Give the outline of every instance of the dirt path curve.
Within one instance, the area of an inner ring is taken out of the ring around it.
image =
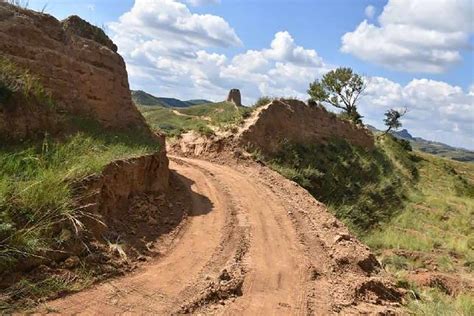
[[[309,263],[282,201],[260,183],[254,179],[229,167],[217,165],[206,161],[184,159],[188,163],[211,172],[218,180],[226,183],[234,193],[234,204],[240,205],[241,216],[246,218],[246,223],[250,229],[250,247],[244,264],[248,270],[242,290],[242,296],[223,310],[225,314],[245,315],[289,315],[306,313],[306,286]]]
[[[99,284],[88,290],[47,303],[43,310],[56,311],[62,314],[102,315],[119,314],[157,314],[162,315],[182,313],[231,315],[325,315],[359,306],[365,311],[385,311],[362,299],[362,305],[358,305],[363,296],[375,297],[371,294],[386,291],[383,286],[369,278],[360,267],[366,265],[365,261],[358,261],[361,253],[368,253],[362,245],[347,235],[347,230],[341,228],[335,219],[303,189],[264,167],[252,167],[226,166],[202,160],[170,156],[170,167],[190,188],[193,204],[193,208],[185,226],[170,251],[146,264],[132,274]]]

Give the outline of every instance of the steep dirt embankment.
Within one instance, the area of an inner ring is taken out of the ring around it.
[[[168,161],[164,147],[164,139],[162,139],[162,148],[158,153],[113,162],[105,166],[101,173],[92,175],[84,179],[79,179],[73,184],[74,208],[69,217],[53,226],[51,234],[61,241],[53,248],[18,263],[12,270],[0,275],[0,288],[17,282],[25,272],[33,276],[46,271],[41,270],[46,265],[52,268],[46,272],[52,275],[62,274],[65,269],[75,269],[79,264],[79,260],[89,268],[100,274],[114,274],[125,268],[130,267],[130,263],[141,256],[154,256],[154,251],[149,247],[162,235],[168,233],[178,226],[186,215],[186,209],[175,210],[170,203],[175,200],[184,205],[183,197],[175,198],[176,181],[170,181]],[[106,265],[109,271],[101,271]],[[110,245],[120,246],[114,248]]]
[[[132,127],[147,128],[143,118],[132,102],[130,94],[127,74],[124,61],[117,52],[117,48],[102,30],[75,16],[59,21],[49,15],[23,9],[4,3],[0,3],[0,55],[11,61],[40,79],[41,83],[54,99],[55,113],[68,113],[85,116],[98,120],[103,126],[117,128]],[[6,109],[0,106],[0,130],[5,133],[12,133],[19,138],[32,135],[36,130],[47,129],[47,126],[40,126],[41,118],[48,109],[40,109],[21,103],[12,108]],[[54,121],[48,125],[58,124]]]
[[[166,151],[163,149],[156,154],[123,160],[118,160],[111,163],[104,168],[101,174],[92,176],[80,182],[76,189],[80,205],[85,206],[85,211],[91,214],[97,214],[99,220],[88,220],[86,227],[99,241],[107,235],[111,241],[114,235],[119,236],[125,244],[129,243],[127,239],[131,238],[136,239],[146,233],[139,230],[132,233],[133,221],[146,221],[154,223],[157,219],[152,217],[158,214],[151,214],[145,209],[143,214],[134,214],[134,198],[148,198],[161,196],[161,199],[165,200],[169,185],[169,178],[168,159],[166,155]],[[164,149],[164,138],[162,142]]]
[[[357,127],[349,122],[339,119],[333,114],[320,107],[313,106],[309,106],[300,101],[294,100],[276,100],[261,108],[257,109],[257,111],[240,132],[239,143],[244,146],[259,150],[264,154],[272,154],[278,151],[282,142],[287,141],[293,143],[305,144],[318,143],[323,143],[335,138],[341,138],[354,145],[361,146],[365,148],[370,149],[374,147],[374,141],[373,137],[369,131],[362,127]]]

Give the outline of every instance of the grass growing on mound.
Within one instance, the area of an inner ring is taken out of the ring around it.
[[[75,203],[71,188],[73,183],[88,175],[100,172],[104,166],[114,160],[133,157],[153,152],[158,150],[158,145],[148,138],[140,138],[139,133],[131,132],[126,134],[100,131],[91,127],[91,130],[80,132],[61,141],[45,138],[42,142],[7,146],[0,148],[0,271],[4,270],[19,260],[40,254],[53,246],[56,241],[49,233],[53,225],[68,220],[77,225],[77,215],[81,212]],[[94,128],[94,123],[89,126]]]
[[[31,103],[32,105],[34,103],[51,109],[54,105],[53,101],[50,95],[44,88],[40,82],[39,79],[27,71],[22,69],[15,64],[4,57],[0,56],[0,106],[8,104],[15,93],[20,94],[24,97],[27,104]]]
[[[232,103],[226,102],[213,103],[197,105],[184,108],[167,108],[156,106],[151,107],[145,106],[140,106],[139,108],[143,115],[151,126],[164,132],[169,136],[178,136],[183,133],[189,131],[195,131],[201,134],[209,136],[213,134],[213,128],[226,128],[241,123],[244,118],[251,114],[251,108],[241,107],[236,108]]]
[[[448,273],[456,280],[471,279],[474,268],[474,233],[472,220],[474,216],[474,165],[449,160],[418,152],[411,152],[408,143],[388,136],[377,139],[375,151],[366,151],[342,141],[332,141],[325,145],[314,145],[304,146],[285,143],[278,154],[267,161],[272,168],[306,188],[318,199],[326,203],[339,219],[343,220],[358,236],[376,252],[384,267],[398,279],[400,286],[408,288],[407,312],[419,315],[474,315],[474,296],[465,288],[455,295],[449,295],[435,285],[419,287],[408,281],[408,277],[421,269],[430,273]]]
[[[403,151],[402,145],[394,139],[388,138],[378,143],[375,150],[369,151],[352,145],[342,140],[334,140],[326,144],[306,145],[301,145],[286,143],[276,155],[270,159],[270,166],[284,176],[293,180],[307,189],[319,200],[329,205],[337,217],[343,220],[355,231],[361,234],[390,219],[400,207],[405,193],[404,185],[416,179],[417,173],[409,154]]]

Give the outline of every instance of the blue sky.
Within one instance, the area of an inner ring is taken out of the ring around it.
[[[263,0],[102,0],[81,2],[62,0],[30,0],[30,8],[41,9],[47,1],[46,11],[60,19],[76,14],[96,25],[105,25],[109,36],[119,45],[119,51],[126,61],[132,88],[145,90],[156,95],[189,99],[194,98],[223,99],[228,88],[240,88],[248,105],[263,94],[306,97],[305,92],[310,81],[320,77],[325,72],[338,66],[349,66],[367,78],[369,89],[360,106],[366,122],[380,127],[384,112],[387,108],[406,106],[409,111],[404,123],[413,135],[474,149],[474,113],[473,42],[474,20],[471,0]]]

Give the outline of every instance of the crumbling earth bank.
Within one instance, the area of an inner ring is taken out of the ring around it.
[[[132,102],[124,60],[117,52],[117,48],[102,30],[75,16],[59,21],[50,15],[24,9],[2,2],[0,6],[0,56],[9,60],[38,78],[43,86],[51,95],[56,107],[55,112],[84,116],[98,120],[104,127],[119,128],[131,127],[147,129],[143,118]],[[30,109],[22,101],[13,109],[5,110],[0,107],[0,127],[9,125],[9,128],[2,132],[17,133],[18,138],[29,136],[36,130],[48,130],[47,126],[38,126],[46,109]]]
[[[316,106],[310,106],[298,100],[274,100],[269,104],[257,110],[254,116],[243,129],[240,133],[239,139],[239,143],[245,147],[249,147],[260,151],[264,154],[270,155],[276,153],[280,148],[283,142],[302,144],[323,143],[338,138],[343,139],[354,145],[369,149],[374,148],[374,142],[373,135],[366,128],[356,126],[347,121],[339,119],[332,113],[327,112],[324,108]]]

